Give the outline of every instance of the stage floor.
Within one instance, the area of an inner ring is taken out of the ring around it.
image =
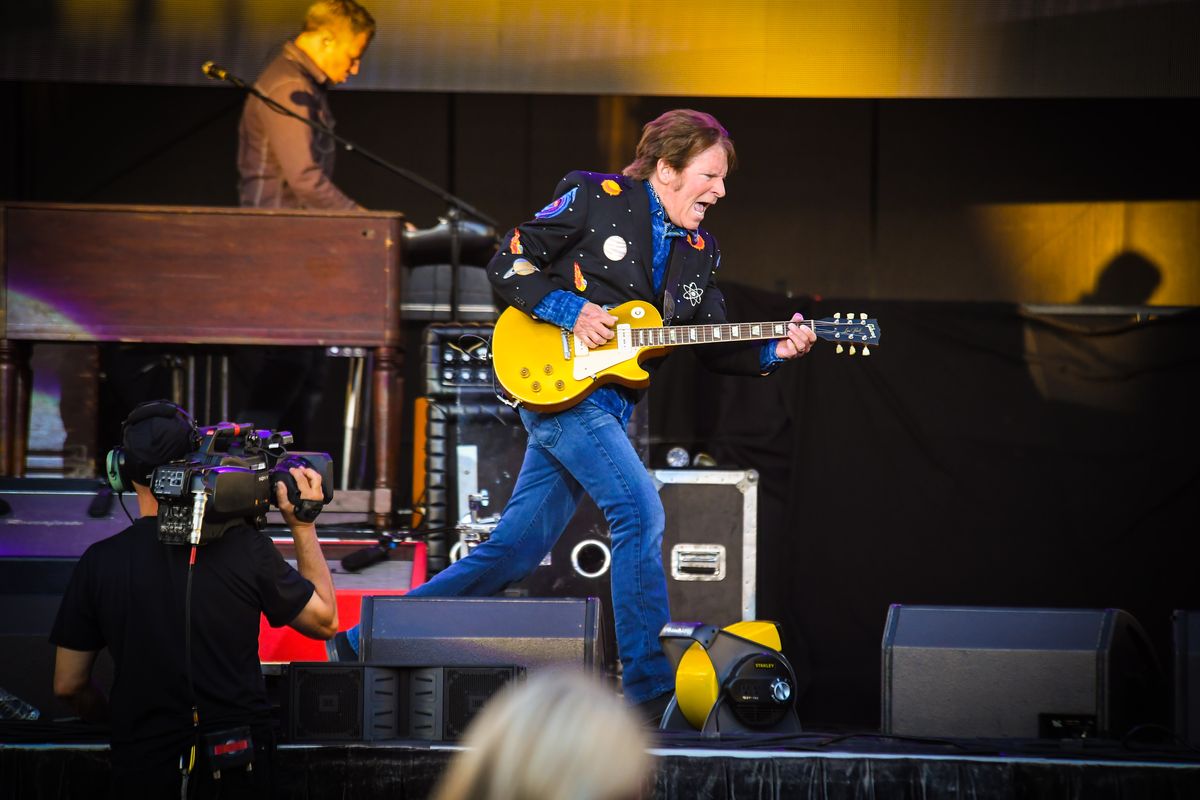
[[[819,798],[823,800],[896,798],[995,800],[1018,798],[1113,798],[1200,798],[1200,752],[1180,746],[1169,749],[1096,740],[1068,742],[1013,740],[907,740],[868,734],[809,734],[785,739],[750,735],[712,743],[690,735],[660,735],[653,751],[658,760],[652,788],[646,798],[734,800],[744,798]],[[419,800],[428,796],[457,748],[445,743],[388,742],[371,744],[289,744],[280,746],[277,772],[284,797]],[[108,751],[104,744],[47,744],[14,741],[13,722],[0,727],[0,752],[0,799],[33,798],[40,800],[105,797],[108,778]]]

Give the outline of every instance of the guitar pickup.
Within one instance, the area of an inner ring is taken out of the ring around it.
[[[718,544],[690,544],[680,543],[673,547],[671,553],[671,578],[680,581],[723,581],[726,573],[726,547]]]

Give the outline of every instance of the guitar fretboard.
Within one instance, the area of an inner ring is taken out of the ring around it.
[[[776,322],[727,323],[717,324],[638,328],[631,331],[633,347],[655,347],[782,338],[786,336],[788,321]],[[794,324],[816,329],[813,320],[805,320]]]

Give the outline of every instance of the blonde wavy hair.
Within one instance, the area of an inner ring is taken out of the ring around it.
[[[466,748],[454,757],[433,796],[434,800],[625,800],[641,796],[653,762],[648,752],[648,737],[631,710],[616,695],[582,672],[537,672],[524,683],[510,686],[490,701],[470,725],[461,744]]]

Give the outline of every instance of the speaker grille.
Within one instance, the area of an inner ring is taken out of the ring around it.
[[[300,669],[295,678],[295,695],[294,738],[334,739],[361,740],[363,732],[362,706],[363,672],[361,668],[348,667],[343,669]]]
[[[444,733],[447,739],[459,739],[471,721],[487,701],[514,677],[514,670],[510,668],[454,668],[446,670],[445,679],[446,708]]]

